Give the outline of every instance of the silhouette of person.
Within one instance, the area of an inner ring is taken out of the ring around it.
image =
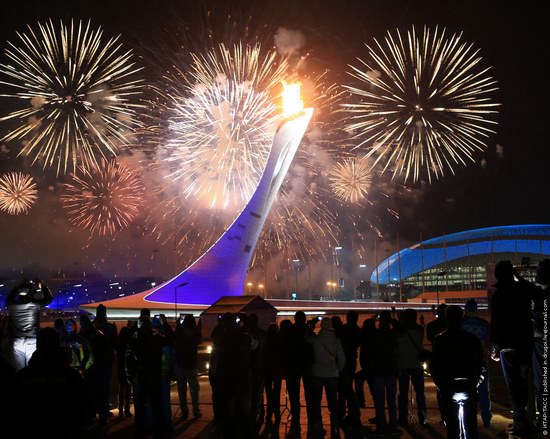
[[[408,425],[408,406],[409,382],[411,382],[415,392],[416,396],[419,424],[427,424],[427,412],[426,401],[424,391],[424,376],[423,367],[419,355],[423,349],[424,331],[423,327],[417,324],[417,312],[413,309],[405,309],[401,315],[401,324],[398,333],[398,341],[397,358],[399,370],[398,382],[399,386],[398,409],[398,423],[403,426]]]
[[[201,330],[196,325],[195,319],[192,314],[186,314],[182,322],[178,321],[175,334],[176,368],[176,373],[181,414],[181,419],[187,419],[189,414],[187,402],[187,387],[189,384],[189,390],[193,412],[195,418],[202,416],[199,406],[198,360],[198,347],[202,340]]]
[[[151,321],[146,317],[139,317],[138,322],[138,328],[134,337],[131,341],[126,352],[126,374],[128,382],[132,384],[135,410],[134,420],[135,438],[147,437],[147,407],[151,408],[153,426],[152,431],[154,438],[164,438],[165,429],[165,420],[163,414],[162,381],[162,360],[163,348],[172,342],[170,337],[153,333]]]
[[[280,398],[283,373],[283,364],[281,338],[279,327],[275,324],[271,324],[268,328],[266,335],[266,348],[267,354],[265,376],[265,390],[267,403],[266,406],[266,423],[269,424],[272,420],[277,424],[281,421],[280,405]]]
[[[465,305],[465,316],[462,322],[463,329],[479,338],[482,343],[484,348],[482,380],[477,389],[482,420],[485,427],[490,427],[490,423],[492,418],[489,381],[489,371],[487,361],[489,350],[489,323],[484,319],[477,316],[477,311],[478,307],[475,299],[469,299]]]
[[[376,320],[373,318],[369,318],[364,320],[361,330],[361,342],[359,352],[359,362],[361,369],[356,375],[355,380],[355,391],[359,406],[363,408],[366,406],[364,387],[364,382],[366,381],[372,397],[372,336],[376,329]]]
[[[300,397],[300,382],[303,381],[304,391],[306,403],[306,408],[312,405],[308,404],[310,395],[310,377],[313,354],[311,344],[307,343],[306,336],[308,329],[306,321],[306,314],[302,311],[296,311],[294,318],[294,323],[291,328],[287,337],[283,340],[283,347],[286,351],[285,356],[287,363],[285,364],[287,389],[290,403],[290,409],[292,417],[291,422],[291,429],[295,432],[300,431],[300,412],[301,408]],[[308,420],[310,414],[308,411]]]
[[[373,387],[373,394],[376,416],[376,429],[373,434],[380,434],[384,435],[387,433],[394,434],[402,432],[397,427],[397,419],[396,396],[398,370],[397,359],[397,349],[398,343],[396,330],[392,328],[391,323],[392,319],[390,311],[386,310],[380,313],[378,329],[374,333],[372,337],[373,361],[372,369],[373,373],[372,383]],[[385,408],[385,402],[387,402],[389,421],[386,421]]]
[[[9,403],[11,403],[10,398],[11,394],[10,390],[13,383],[13,379],[16,372],[12,365],[7,360],[4,355],[4,351],[0,348],[0,388],[2,390],[0,393],[0,426],[3,426],[2,432],[9,438],[11,437],[11,429],[10,416],[8,412]],[[3,345],[3,336],[5,327],[7,324],[7,319],[0,314],[0,347]]]
[[[265,382],[265,375],[267,355],[266,336],[265,332],[259,326],[259,319],[256,313],[252,313],[247,316],[246,326],[245,330],[253,338],[253,348],[251,354],[251,420],[259,426],[263,422],[263,394]]]
[[[341,341],[334,332],[331,319],[325,317],[321,323],[321,329],[317,335],[313,332],[313,328],[318,319],[313,319],[310,326],[311,328],[307,335],[307,341],[313,346],[313,360],[311,372],[311,403],[310,414],[308,418],[308,434],[314,433],[323,434],[321,411],[321,404],[323,388],[325,392],[330,415],[331,435],[334,438],[339,437],[339,412],[337,394],[339,373],[344,369],[346,358],[343,346]]]
[[[90,348],[85,338],[81,337],[78,333],[76,321],[72,318],[67,320],[64,336],[64,342],[62,345],[67,351],[68,361],[71,366],[78,370],[83,374],[85,369],[85,365],[84,361],[89,357],[89,350]]]
[[[430,322],[426,326],[426,336],[432,345],[432,347],[436,336],[440,333],[447,329],[445,317],[445,312],[447,305],[443,303],[438,305],[436,312],[436,319]],[[441,421],[444,422],[445,415],[444,412],[445,408],[441,401],[441,397],[438,389],[436,387],[436,400],[440,411],[441,417]]]
[[[481,378],[483,362],[483,349],[481,341],[477,337],[462,329],[463,310],[458,306],[452,305],[446,308],[446,320],[448,329],[441,333],[434,339],[433,348],[430,364],[430,369],[434,382],[439,390],[444,419],[449,439],[477,439],[477,386]]]
[[[438,305],[436,313],[436,319],[428,323],[426,327],[426,336],[431,343],[433,344],[435,337],[440,333],[447,329],[446,321],[445,312],[447,305],[444,303]]]
[[[121,328],[117,341],[116,350],[117,359],[118,391],[118,403],[119,417],[131,417],[132,415],[130,408],[131,404],[131,387],[126,378],[125,365],[125,354],[132,339],[132,331],[130,327],[126,326]]]
[[[527,283],[520,283],[514,280],[514,270],[510,261],[500,261],[495,265],[496,290],[491,299],[491,321],[490,325],[492,348],[492,358],[500,360],[513,413],[513,434],[520,436],[530,435],[530,428],[526,410],[528,398],[528,371],[532,364],[533,340],[533,331],[531,306],[532,290]]]
[[[52,328],[44,328],[37,335],[37,348],[27,366],[16,374],[11,392],[10,401],[8,411],[14,437],[18,438],[41,437],[51,438],[72,437],[80,437],[83,432],[86,409],[86,393],[83,380],[78,371],[68,365],[65,353],[60,347],[58,333]]]
[[[20,370],[27,366],[36,348],[36,339],[40,326],[40,313],[43,307],[51,303],[53,296],[49,288],[36,279],[32,281],[27,281],[12,290],[6,299],[9,317],[8,335],[10,340],[11,348],[12,363],[16,370]]]
[[[225,330],[219,337],[216,345],[217,355],[217,385],[222,405],[223,438],[248,438],[252,436],[251,404],[251,363],[252,339],[242,328],[238,326],[234,315],[229,312],[221,316]]]
[[[342,419],[346,412],[347,405],[347,417],[342,420],[357,428],[361,425],[359,406],[353,386],[357,364],[358,349],[361,343],[361,330],[357,324],[358,320],[358,315],[356,311],[350,310],[346,316],[346,323],[340,327],[336,334],[341,340],[345,355],[345,365],[340,374],[339,385],[339,408]]]
[[[107,320],[107,308],[101,304],[96,307],[96,316],[93,322],[94,326],[103,337],[102,355],[95,360],[96,374],[96,379],[95,383],[96,389],[96,410],[99,415],[100,423],[105,425],[109,414],[109,400],[113,367],[114,363],[117,338],[117,330],[116,326]]]

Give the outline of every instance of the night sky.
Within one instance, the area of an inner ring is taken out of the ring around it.
[[[340,84],[347,83],[346,66],[367,53],[363,43],[383,37],[387,30],[408,30],[411,25],[447,27],[449,33],[464,32],[464,41],[473,42],[498,82],[499,90],[493,98],[502,105],[499,111],[497,133],[489,138],[487,151],[475,153],[475,163],[455,168],[456,175],[448,174],[429,185],[421,182],[403,187],[390,183],[389,197],[373,194],[373,205],[359,213],[382,232],[378,247],[395,251],[398,232],[403,245],[415,243],[421,231],[425,239],[464,230],[501,225],[550,223],[550,187],[547,170],[550,159],[546,130],[549,121],[547,76],[549,5],[544,1],[513,2],[468,0],[459,2],[370,0],[350,1],[307,0],[231,2],[138,1],[134,0],[92,1],[7,0],[2,3],[0,17],[0,59],[5,62],[6,41],[16,41],[16,31],[24,31],[27,25],[48,19],[92,19],[93,25],[101,25],[109,35],[122,34],[122,40],[128,47],[155,52],[159,56],[166,56],[166,44],[160,49],[155,45],[182,22],[191,24],[184,38],[188,44],[198,46],[207,39],[201,25],[205,11],[211,11],[213,40],[227,38],[229,31],[222,28],[229,13],[238,23],[248,23],[247,34],[258,33],[263,44],[271,44],[279,27],[300,31],[306,37],[302,54],[307,56],[307,67],[318,72],[328,69],[330,81]],[[28,215],[12,216],[0,212],[0,277],[9,278],[32,275],[46,277],[61,273],[100,272],[106,276],[125,274],[168,276],[175,270],[171,244],[162,245],[151,237],[144,236],[135,227],[114,238],[96,238],[90,242],[87,233],[70,226],[58,201],[60,180],[55,175],[16,156],[17,144],[0,144],[0,171],[25,170],[37,178],[40,199]],[[372,267],[374,234],[366,221],[357,226],[363,232],[366,260]],[[17,105],[14,101],[0,96],[0,114],[5,115]],[[343,230],[342,243],[349,246],[350,232]],[[0,123],[0,132],[3,136],[10,127],[9,123]],[[388,213],[388,209],[396,211],[399,218]]]

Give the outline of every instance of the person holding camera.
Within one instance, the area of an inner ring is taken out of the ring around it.
[[[20,370],[27,366],[32,356],[36,349],[36,338],[40,328],[40,313],[43,307],[51,303],[53,296],[49,288],[45,286],[37,279],[32,281],[26,281],[11,291],[6,300],[9,316],[8,333],[10,340],[12,359],[12,363],[16,370]]]

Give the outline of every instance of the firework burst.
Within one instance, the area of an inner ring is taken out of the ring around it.
[[[345,86],[351,95],[360,98],[357,103],[344,104],[344,110],[352,117],[347,129],[355,133],[360,142],[357,147],[365,146],[370,149],[366,155],[375,157],[374,164],[381,163],[385,169],[393,167],[393,176],[404,175],[405,181],[410,178],[417,181],[424,172],[430,181],[443,175],[446,168],[453,172],[453,166],[460,163],[465,165],[467,160],[473,161],[473,152],[485,149],[488,136],[495,131],[491,128],[496,122],[491,120],[497,112],[497,104],[492,101],[491,93],[497,90],[495,80],[488,74],[489,68],[481,68],[482,60],[474,46],[463,41],[461,34],[448,36],[437,28],[433,31],[426,27],[422,35],[418,35],[414,27],[404,35],[398,31],[394,34],[388,32],[384,42],[375,41],[374,46],[367,46],[370,61],[359,60],[360,67],[351,66],[350,75],[359,82],[357,86]]]
[[[345,202],[358,203],[366,199],[370,189],[372,177],[371,174],[372,170],[367,158],[364,157],[360,158],[347,159],[341,162],[335,164],[330,173],[329,178],[332,190],[335,196]]]
[[[274,94],[281,91],[281,84],[286,68],[285,63],[276,63],[275,54],[262,55],[260,45],[249,46],[235,45],[231,50],[221,44],[203,56],[193,54],[189,72],[178,71],[176,76],[183,84],[183,91],[179,84],[169,103],[169,138],[166,151],[166,160],[175,169],[169,174],[172,179],[185,181],[184,196],[202,200],[209,207],[224,208],[237,205],[250,198],[260,178],[268,156],[276,121],[279,117],[277,106],[273,104]]]
[[[326,73],[301,76],[290,67],[288,60],[256,43],[252,44],[237,43],[231,46],[217,45],[201,53],[176,57],[176,66],[167,66],[162,69],[163,82],[156,84],[157,95],[154,125],[160,128],[147,138],[152,153],[156,155],[153,178],[147,180],[156,186],[155,208],[150,210],[145,233],[151,233],[165,244],[173,244],[180,268],[186,266],[217,240],[255,191],[266,164],[277,123],[284,117],[281,105],[282,83],[302,82],[302,95],[308,106],[314,106],[319,117],[313,121],[315,145],[305,141],[298,151],[261,234],[253,264],[280,252],[307,260],[322,256],[338,234],[338,227],[328,201],[332,196],[323,176],[327,161],[332,161],[330,149],[333,144],[325,141],[326,122],[341,93],[340,89],[328,81]],[[159,176],[167,176],[159,182]]]
[[[12,215],[16,215],[27,212],[37,199],[37,189],[32,177],[28,175],[16,172],[12,172],[4,175],[0,178],[0,209]]]
[[[33,163],[41,161],[44,168],[55,168],[58,175],[71,169],[75,172],[77,165],[88,167],[98,164],[98,157],[113,156],[122,147],[128,145],[132,131],[138,126],[136,111],[139,105],[133,102],[141,88],[140,80],[134,79],[134,75],[139,69],[132,60],[132,52],[123,50],[118,38],[105,38],[102,28],[92,29],[91,23],[71,22],[67,27],[61,22],[58,27],[51,21],[38,24],[38,29],[28,28],[28,33],[18,33],[19,40],[17,44],[10,43],[6,53],[11,63],[0,65],[0,72],[9,79],[0,82],[13,88],[14,92],[5,96],[17,98],[29,104],[26,108],[12,112],[0,120],[13,120],[21,124],[4,137],[5,141],[21,141],[23,145],[20,154],[32,157]]]
[[[111,235],[118,231],[125,229],[136,217],[142,204],[143,187],[139,177],[135,172],[114,160],[102,160],[98,167],[86,168],[79,166],[78,173],[70,173],[71,183],[65,184],[65,192],[61,197],[62,203],[67,212],[71,223],[88,231],[92,234],[105,235]]]

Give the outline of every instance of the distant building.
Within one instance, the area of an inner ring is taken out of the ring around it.
[[[550,256],[550,224],[520,225],[495,227],[472,230],[442,236],[421,242],[400,251],[383,260],[374,270],[370,279],[373,288],[373,297],[390,298],[395,301],[401,294],[402,300],[420,298],[430,301],[435,293],[448,298],[483,297],[494,282],[494,264],[500,260],[510,260],[524,278],[533,280],[537,264],[541,260]],[[447,294],[446,292],[462,292],[463,294]]]

